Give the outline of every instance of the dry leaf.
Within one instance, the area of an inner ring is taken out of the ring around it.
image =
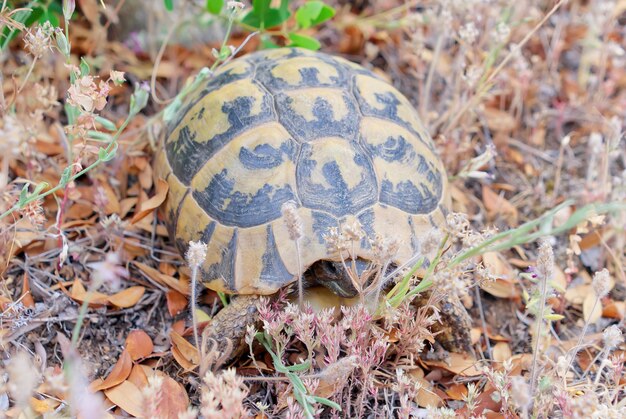
[[[34,397],[30,397],[30,405],[33,410],[40,415],[47,413],[51,413],[59,406],[60,402],[50,398],[46,398],[42,400],[38,399]]]
[[[152,354],[154,347],[152,340],[146,332],[142,330],[134,330],[129,333],[126,339],[125,346],[132,360],[135,361],[139,359],[144,358]]]
[[[626,302],[620,301],[610,301],[603,307],[602,316],[608,318],[619,319],[619,320],[623,319],[626,314]]]
[[[98,194],[103,194],[105,199],[104,212],[108,215],[115,214],[119,214],[121,209],[120,203],[117,196],[115,192],[107,182],[106,184],[106,178],[100,178],[101,182],[99,185]]]
[[[602,314],[602,305],[600,301],[597,301],[597,297],[593,291],[585,296],[583,303],[583,317],[585,321],[592,324],[597,322],[601,318]]]
[[[568,288],[565,293],[564,296],[567,301],[572,304],[582,304],[586,297],[593,292],[590,284],[585,284],[583,285],[574,286]]]
[[[491,130],[495,131],[508,132],[515,130],[517,126],[517,122],[509,112],[504,111],[494,108],[485,108],[484,113],[485,118],[488,126]]]
[[[161,386],[161,396],[158,400],[157,409],[161,414],[163,419],[178,419],[181,414],[186,411],[189,405],[189,400],[186,392],[183,386],[170,377],[164,374],[160,374],[163,378],[163,382]]]
[[[446,394],[451,398],[454,400],[463,400],[463,399],[467,394],[467,388],[464,384],[458,383],[451,385],[446,391]]]
[[[488,212],[488,217],[492,219],[497,215],[502,215],[510,226],[517,226],[518,214],[517,209],[507,200],[496,193],[486,185],[483,185],[482,190],[482,196],[484,205]]]
[[[143,218],[149,213],[160,206],[165,200],[169,187],[168,183],[162,179],[158,179],[156,186],[156,192],[154,196],[147,200],[141,202],[138,209],[130,222],[134,224]]]
[[[110,373],[104,381],[94,386],[92,386],[92,390],[96,391],[108,389],[113,387],[121,383],[127,379],[132,369],[133,363],[129,352],[125,349],[120,356],[117,363],[113,368]]]
[[[182,356],[188,361],[196,365],[199,365],[199,354],[198,349],[179,334],[174,331],[170,331],[170,335],[172,346],[177,348]]]
[[[30,307],[31,308],[35,306],[34,300],[30,291],[30,283],[28,275],[28,272],[24,272],[22,288],[22,293],[20,299],[21,303],[26,307]]]
[[[128,413],[136,417],[143,417],[145,412],[143,398],[141,390],[134,384],[129,381],[124,381],[115,387],[113,387],[104,391],[106,397],[116,405]]]
[[[485,281],[481,282],[480,287],[485,291],[497,297],[504,298],[515,298],[519,296],[519,292],[515,284],[511,279],[513,277],[512,270],[508,263],[503,259],[499,253],[495,252],[487,252],[482,257],[483,263],[491,275],[492,275],[497,279],[494,281]]]
[[[145,371],[142,365],[135,364],[133,367],[129,376],[127,380],[128,381],[134,384],[137,388],[142,389],[148,384],[148,379]]]
[[[438,367],[465,377],[481,375],[481,371],[477,368],[478,364],[478,361],[467,354],[460,354],[450,352],[448,362],[432,360],[422,360],[422,362],[430,367]]]
[[[134,264],[147,276],[154,281],[160,285],[173,289],[185,295],[189,295],[190,292],[188,283],[186,281],[178,280],[172,276],[166,275],[151,267],[140,262],[135,261]]]
[[[141,298],[145,291],[145,287],[141,286],[132,286],[117,293],[113,295],[108,297],[109,302],[115,306],[121,308],[126,308],[134,306]]]
[[[415,398],[415,402],[422,407],[436,407],[440,406],[443,402],[441,398],[433,390],[433,386],[428,380],[424,379],[424,375],[423,371],[419,368],[414,370],[409,371],[408,374],[417,382],[421,385],[421,386]]]
[[[494,345],[493,350],[493,359],[498,362],[503,362],[510,359],[512,357],[512,353],[508,343],[504,342],[499,342]]]
[[[470,331],[470,337],[472,345],[477,344],[481,337],[482,337],[483,333],[482,329],[478,327],[473,327]]]
[[[181,319],[173,323],[171,327],[171,330],[180,335],[181,335],[184,333],[185,329],[185,320]]]
[[[173,290],[169,290],[166,294],[166,298],[168,310],[169,314],[173,317],[177,315],[185,309],[188,303],[187,298],[182,294],[177,291]]]
[[[191,362],[185,357],[177,347],[173,346],[172,345],[171,352],[172,354],[177,363],[187,371],[193,371],[198,365]]]
[[[108,301],[108,296],[99,292],[87,292],[79,279],[75,279],[72,285],[71,295],[70,293],[71,298],[82,303],[86,300],[88,300],[90,306],[93,305],[105,305]]]

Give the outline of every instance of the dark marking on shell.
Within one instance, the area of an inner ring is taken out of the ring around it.
[[[267,224],[267,233],[266,250],[262,258],[262,264],[263,268],[260,275],[260,280],[264,282],[274,284],[279,287],[289,282],[293,279],[293,275],[288,271],[278,251],[271,224]]]
[[[243,147],[240,149],[239,158],[244,167],[250,170],[261,169],[270,169],[280,166],[285,160],[282,155],[286,155],[287,159],[292,161],[296,158],[298,148],[296,143],[292,141],[286,141],[281,144],[280,148],[276,148],[269,144],[261,144],[256,146],[253,150]]]
[[[410,243],[413,254],[417,254],[419,251],[421,247],[420,242],[416,235],[415,234],[415,226],[413,220],[414,219],[410,216],[407,217],[409,227],[411,231],[411,241]]]
[[[312,228],[316,235],[317,239],[320,244],[326,244],[325,236],[329,234],[331,228],[338,227],[338,223],[337,219],[330,215],[322,212],[316,211],[312,211]]]
[[[339,137],[347,139],[354,139],[360,120],[357,116],[355,105],[350,97],[345,92],[342,96],[343,101],[348,110],[346,116],[342,119],[336,119],[331,105],[324,97],[316,97],[313,105],[312,112],[315,119],[311,121],[307,121],[303,116],[293,111],[290,106],[294,99],[286,94],[280,93],[275,96],[276,102],[276,106],[279,117],[279,121],[286,126],[289,131],[294,133],[298,138],[304,141],[310,141],[316,138],[327,137]]]
[[[366,149],[374,155],[379,157],[388,162],[406,162],[415,156],[415,151],[412,145],[401,135],[396,137],[392,136],[388,137],[384,144],[379,144],[375,146],[366,143],[365,145]]]
[[[227,168],[222,170],[211,179],[206,189],[192,192],[194,197],[200,206],[214,219],[225,225],[243,227],[250,227],[260,225],[281,217],[281,205],[285,202],[296,198],[290,185],[278,188],[265,184],[254,194],[249,194],[234,190],[235,181],[230,177]]]
[[[345,176],[360,176],[356,171],[350,172],[350,168],[342,168],[334,161],[324,163],[320,169],[329,188],[312,180],[313,172],[319,164],[317,156],[314,155],[312,147],[308,144],[303,144],[300,159],[297,166],[296,177],[298,188],[298,194],[302,203],[306,207],[327,212],[339,218],[349,214],[355,214],[372,205],[378,200],[376,175],[373,168],[368,160],[359,149],[356,143],[351,143],[355,150],[354,162],[356,167],[360,168],[361,177],[359,183],[351,189],[346,181]]]
[[[188,127],[183,127],[177,140],[169,142],[165,147],[174,172],[184,185],[189,185],[193,177],[210,158],[238,135],[253,126],[274,120],[271,103],[272,97],[266,94],[263,98],[261,112],[257,115],[250,115],[255,99],[251,96],[242,96],[223,104],[221,110],[228,117],[229,127],[225,132],[216,135],[212,138],[196,140],[198,133],[191,133]]]
[[[235,266],[237,251],[238,229],[234,228],[233,235],[227,246],[222,251],[221,260],[217,263],[210,265],[204,273],[205,276],[208,280],[221,279],[224,283],[227,289],[231,291],[236,291],[235,284]]]
[[[393,206],[411,214],[426,214],[431,212],[436,208],[439,203],[441,194],[441,186],[434,195],[429,187],[423,184],[415,185],[412,181],[408,180],[400,182],[394,185],[389,180],[385,179],[381,184],[380,201]]]
[[[376,232],[374,228],[375,216],[374,210],[372,208],[368,208],[359,214],[357,218],[359,221],[366,235],[361,241],[361,246],[366,249],[371,248],[370,239],[374,239],[376,236]]]

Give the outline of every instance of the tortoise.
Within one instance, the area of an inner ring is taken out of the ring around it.
[[[273,294],[296,280],[300,269],[307,271],[307,282],[322,284],[340,296],[351,296],[356,292],[337,255],[329,250],[325,238],[331,227],[358,221],[369,237],[392,237],[401,243],[392,263],[398,266],[420,253],[423,239],[430,231],[443,228],[449,205],[446,173],[429,135],[408,99],[383,79],[361,66],[338,57],[296,48],[282,48],[251,53],[228,63],[185,98],[175,116],[168,122],[164,145],[156,155],[155,175],[168,181],[169,190],[164,209],[167,228],[179,251],[184,255],[191,240],[208,243],[207,256],[199,270],[204,284],[212,290],[239,295],[215,316],[210,327],[218,342],[242,336],[247,323],[253,321],[257,296]],[[304,231],[299,243],[301,266],[281,211],[282,204],[294,201]],[[372,261],[372,246],[366,238],[356,245],[354,257],[361,261]]]

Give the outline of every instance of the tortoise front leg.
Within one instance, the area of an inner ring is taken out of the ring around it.
[[[201,373],[209,369],[217,369],[229,360],[242,353],[246,349],[245,339],[247,325],[256,325],[259,319],[258,306],[260,295],[239,295],[232,298],[229,304],[216,314],[205,328],[202,334],[202,351],[203,355],[200,368]]]

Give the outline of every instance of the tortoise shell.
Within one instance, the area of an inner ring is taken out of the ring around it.
[[[447,179],[431,139],[408,100],[389,84],[364,68],[341,58],[300,49],[284,48],[253,53],[228,63],[187,97],[167,127],[165,145],[156,156],[155,174],[169,182],[169,192],[164,208],[169,232],[181,252],[185,252],[190,241],[202,241],[208,244],[207,256],[201,268],[203,281],[209,288],[229,293],[250,294],[271,294],[294,280],[298,272],[296,249],[281,214],[281,205],[294,200],[303,225],[303,236],[299,242],[302,270],[321,260],[337,260],[338,256],[328,249],[325,238],[330,228],[358,220],[369,237],[395,238],[401,246],[393,262],[399,265],[420,251],[420,243],[431,229],[438,229],[445,223]],[[355,248],[356,256],[371,261],[372,251],[369,240],[363,239]]]

